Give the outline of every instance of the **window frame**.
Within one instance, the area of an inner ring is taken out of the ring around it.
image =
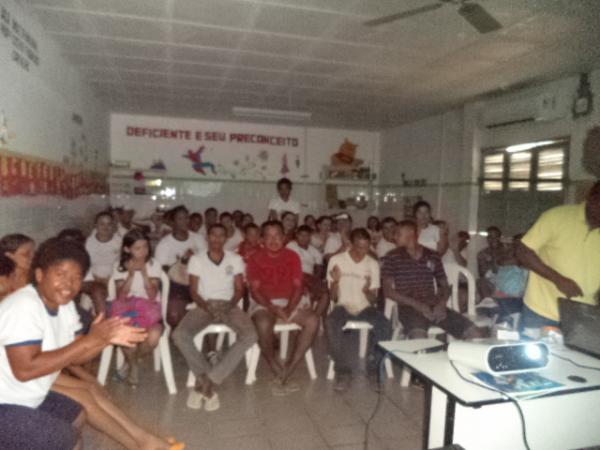
[[[562,188],[561,192],[566,196],[566,191],[569,184],[570,142],[570,137],[565,136],[548,139],[540,139],[537,141],[550,140],[554,142],[544,145],[520,152],[511,153],[506,151],[507,146],[500,146],[481,148],[481,155],[479,185],[481,195],[503,194],[520,192],[525,193],[532,193],[555,192],[557,191],[538,191],[537,187],[539,183],[552,183],[561,184]],[[563,148],[562,178],[558,179],[538,178],[539,166],[539,153],[554,148]],[[527,152],[531,153],[529,178],[510,178],[510,155],[518,153],[525,153]],[[485,177],[485,160],[487,156],[503,154],[502,169],[502,176],[499,178],[493,178]],[[485,182],[502,182],[502,190],[484,190]],[[509,189],[511,182],[525,182],[529,182],[529,187],[527,190],[521,189]]]

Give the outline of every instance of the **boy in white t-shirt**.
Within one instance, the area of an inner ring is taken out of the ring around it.
[[[315,312],[319,317],[324,316],[327,312],[329,304],[329,298],[327,290],[322,280],[323,268],[323,257],[320,251],[310,244],[312,231],[307,225],[301,225],[296,231],[296,235],[295,239],[287,244],[287,247],[297,253],[300,258],[303,272],[303,282],[305,291],[309,296],[311,302],[316,303]]]
[[[382,258],[390,251],[396,248],[395,237],[395,232],[397,224],[396,220],[391,217],[386,217],[381,223],[381,237],[377,243],[376,248],[376,253],[378,258]]]
[[[235,225],[232,214],[228,212],[222,212],[219,218],[221,223],[224,227],[226,231],[226,240],[224,250],[232,252],[237,252],[239,246],[244,239],[242,231],[238,228]]]
[[[221,406],[215,386],[222,383],[235,369],[244,357],[245,353],[257,340],[257,335],[252,321],[237,305],[243,294],[243,282],[244,264],[241,256],[223,249],[227,239],[225,227],[221,224],[213,224],[208,231],[208,251],[201,252],[191,257],[188,266],[190,278],[190,294],[197,307],[187,313],[173,333],[173,339],[197,379],[195,389],[190,392],[187,403],[190,409],[201,409],[203,404],[206,411],[215,411]],[[216,365],[212,366],[201,351],[196,348],[194,339],[205,327],[217,323],[224,323],[236,333],[236,342]]]
[[[200,235],[189,231],[189,213],[185,206],[181,205],[174,208],[171,212],[173,232],[161,239],[156,248],[155,258],[169,276],[171,284],[170,283],[169,301],[166,320],[171,327],[175,328],[186,313],[186,307],[191,301],[189,293],[189,283],[187,271],[187,265],[190,257],[206,248],[204,241]]]
[[[101,316],[95,320],[88,335],[80,335],[81,325],[72,300],[80,290],[83,276],[89,266],[89,258],[83,246],[75,242],[56,239],[50,239],[42,244],[37,251],[32,264],[34,283],[11,294],[0,305],[0,449],[58,450],[80,448],[78,427],[83,424],[82,404],[91,425],[128,448],[146,448],[169,449],[170,445],[165,441],[144,431],[124,415],[98,387],[77,397],[85,398],[81,405],[72,399],[69,379],[76,385],[85,383],[60,372],[65,369],[85,363],[96,356],[109,344],[128,346],[145,339],[145,330],[132,327],[120,318],[106,320]]]
[[[439,226],[434,225],[431,213],[431,205],[425,201],[418,201],[413,207],[413,214],[418,227],[418,243],[423,246],[433,251],[437,251],[439,255],[443,256],[448,249],[449,245],[447,233],[442,232]]]
[[[277,193],[279,194],[271,199],[268,205],[269,214],[268,219],[271,220],[281,220],[283,213],[287,211],[291,212],[297,215],[300,213],[300,204],[291,197],[292,187],[292,182],[287,178],[281,178],[277,183]]]
[[[328,264],[327,274],[331,298],[337,305],[328,316],[326,329],[329,346],[329,351],[335,365],[336,379],[336,390],[343,391],[349,387],[352,371],[352,356],[357,352],[349,348],[348,337],[343,328],[347,320],[365,321],[372,325],[370,344],[368,353],[367,368],[369,374],[377,388],[379,384],[378,370],[383,354],[376,346],[377,342],[390,339],[392,330],[390,321],[375,307],[377,300],[377,294],[380,287],[380,270],[378,261],[369,255],[370,249],[370,236],[366,229],[359,228],[352,231],[350,238],[350,246],[349,250],[331,257]]]

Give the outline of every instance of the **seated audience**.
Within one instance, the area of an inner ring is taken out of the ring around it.
[[[57,234],[56,238],[60,240],[68,240],[79,243],[81,245],[85,246],[86,237],[80,229],[76,228],[65,228]]]
[[[242,222],[243,224],[244,215],[243,211],[242,211],[238,209],[232,212],[232,217],[234,224],[234,226],[238,229],[242,230],[243,227]]]
[[[312,232],[316,231],[316,220],[314,216],[310,214],[309,214],[304,217],[304,219],[303,224],[307,226],[311,229],[311,233]]]
[[[294,240],[297,226],[298,222],[298,216],[291,212],[287,211],[282,213],[281,217],[281,221],[283,226],[285,239],[286,244]]]
[[[35,248],[35,243],[33,239],[23,234],[18,233],[5,235],[0,241],[0,253],[13,261],[16,266],[9,277],[6,289],[7,293],[15,291],[26,285],[30,282],[30,277],[31,265]]]
[[[468,255],[467,254],[468,246],[470,242],[470,236],[468,232],[462,230],[457,233],[456,238],[456,243],[452,250],[454,253],[456,263],[463,267],[467,267],[468,262],[467,259]]]
[[[132,207],[124,206],[122,207],[118,207],[114,209],[116,216],[116,222],[117,226],[116,233],[122,238],[126,233],[132,229],[137,228],[133,221],[135,215],[135,211]]]
[[[322,216],[317,219],[316,224],[316,230],[313,234],[311,238],[311,244],[316,248],[323,254],[325,244],[331,232],[332,221],[331,217],[327,216]]]
[[[310,301],[302,297],[303,291],[301,260],[296,253],[284,247],[284,235],[281,221],[268,221],[262,225],[261,232],[265,246],[249,258],[247,268],[247,277],[252,299],[252,303],[249,312],[256,326],[262,354],[276,377],[273,391],[273,395],[283,395],[300,389],[297,385],[289,382],[289,378],[312,344],[318,330],[319,319],[310,306]],[[274,345],[274,326],[278,320],[285,322],[293,322],[303,327],[287,360],[283,365],[277,360]]]
[[[59,372],[63,369],[84,363],[97,355],[108,345],[132,345],[145,339],[145,330],[130,326],[120,318],[106,320],[100,315],[95,321],[89,334],[80,336],[80,323],[72,301],[79,291],[83,276],[89,268],[89,258],[82,245],[64,240],[52,239],[40,245],[32,264],[33,282],[10,295],[0,305],[0,387],[0,447],[8,449],[55,450],[75,449],[81,447],[80,428],[86,420],[95,428],[128,449],[182,449],[182,445],[172,446],[165,440],[151,434],[134,423],[115,405],[94,381],[82,382]]]
[[[11,292],[11,277],[14,271],[16,266],[13,260],[8,257],[2,253],[0,253],[0,301]]]
[[[210,207],[204,210],[204,223],[201,227],[199,233],[206,237],[207,233],[207,229],[212,225],[219,222],[219,217],[217,209],[213,207]]]
[[[329,352],[335,364],[336,382],[336,390],[342,391],[348,389],[351,376],[353,351],[348,348],[347,335],[343,329],[348,320],[366,321],[373,326],[367,362],[367,371],[377,384],[379,383],[378,374],[379,365],[384,353],[376,347],[377,342],[390,339],[392,331],[391,324],[375,306],[377,302],[377,296],[380,285],[380,274],[379,263],[369,255],[371,241],[367,229],[359,228],[352,231],[350,237],[351,244],[348,250],[332,256],[328,263],[327,276],[332,300],[337,304],[327,318],[327,325],[326,329],[329,346]]]
[[[530,271],[521,320],[521,327],[526,328],[541,328],[545,326],[559,326],[558,298],[562,297],[589,304],[596,304],[596,298],[600,289],[600,278],[598,269],[600,265],[600,180],[592,186],[585,202],[578,204],[559,206],[546,211],[526,234],[517,247],[517,255],[522,265]]]
[[[369,232],[371,239],[371,245],[373,249],[376,249],[378,243],[381,238],[381,225],[379,220],[377,216],[370,216],[367,220],[367,231]]]
[[[167,321],[172,328],[176,327],[186,313],[186,307],[191,301],[189,293],[189,280],[187,272],[187,265],[190,257],[207,247],[203,239],[199,239],[197,235],[189,231],[189,214],[186,206],[180,205],[171,210],[173,229],[172,233],[162,238],[156,247],[155,259],[169,276],[170,284],[169,301],[167,315]]]
[[[122,236],[117,233],[115,224],[112,215],[108,211],[104,211],[97,214],[95,218],[95,227],[90,235],[85,242],[85,247],[90,257],[91,262],[90,273],[86,274],[82,291],[90,296],[94,304],[95,313],[98,314],[106,311],[107,284],[113,270],[114,265],[119,259],[121,248]]]
[[[132,386],[137,386],[139,382],[139,358],[152,352],[157,346],[163,330],[160,292],[160,278],[162,271],[160,264],[151,257],[150,243],[148,238],[142,231],[134,229],[126,233],[123,238],[120,253],[120,260],[115,265],[111,277],[115,281],[117,298],[112,301],[110,314],[114,317],[129,317],[132,325],[145,329],[147,333],[146,339],[135,346],[122,348],[128,365],[119,372],[123,379],[128,369],[127,382]]]
[[[525,268],[521,266],[516,256],[516,249],[523,235],[519,234],[513,237],[513,242],[507,252],[506,257],[498,261],[499,265],[498,270],[493,279],[495,291],[492,297],[498,305],[500,310],[497,322],[510,321],[510,315],[522,312],[523,302],[523,298],[527,284],[528,276],[528,272]]]
[[[381,223],[381,237],[378,242],[375,248],[377,257],[381,258],[387,254],[390,251],[396,248],[395,235],[395,230],[397,225],[397,221],[391,217],[386,217]]]
[[[155,211],[150,216],[148,237],[149,237],[151,243],[152,249],[155,249],[158,242],[166,235],[171,232],[171,228],[165,223],[164,218],[164,214],[160,211]]]
[[[221,224],[213,224],[208,231],[208,251],[203,251],[191,257],[188,269],[190,276],[190,294],[197,307],[187,313],[173,333],[173,340],[183,355],[190,369],[196,377],[196,386],[188,395],[187,406],[192,409],[200,409],[204,405],[205,411],[214,411],[220,408],[220,401],[216,389],[235,369],[244,357],[245,353],[257,340],[256,332],[252,320],[237,306],[244,292],[243,282],[244,264],[240,256],[223,248],[227,240],[225,227]],[[208,361],[201,350],[197,349],[194,340],[195,336],[209,325],[216,323],[224,323],[236,333],[236,343],[227,351],[222,359],[213,366]]]
[[[291,212],[297,215],[300,213],[300,204],[291,197],[292,188],[292,182],[287,178],[281,178],[277,183],[277,195],[271,199],[268,205],[269,214],[268,216],[269,220],[282,220],[282,214],[287,211]]]
[[[189,226],[188,224],[189,231],[196,233],[201,233],[201,231],[203,224],[203,218],[201,214],[199,213],[192,213],[189,217]]]
[[[495,287],[493,283],[493,279],[498,271],[499,261],[509,256],[505,246],[502,242],[502,234],[499,228],[495,226],[491,226],[487,228],[487,236],[486,238],[488,246],[477,254],[478,272],[479,276],[478,285],[478,289],[482,298],[489,297],[493,294]]]
[[[254,223],[254,218],[252,214],[246,213],[245,213],[243,217],[241,228],[243,230],[244,230],[246,226]]]
[[[346,213],[342,213],[335,216],[335,221],[336,231],[329,234],[323,251],[326,262],[332,255],[345,251],[349,247],[350,239],[350,233],[352,229],[352,217]]]
[[[225,250],[233,252],[236,252],[241,242],[243,241],[244,237],[241,230],[235,226],[232,215],[227,212],[223,212],[220,216],[220,222],[224,227],[226,231],[226,237]]]
[[[303,273],[304,292],[310,299],[314,306],[315,313],[320,317],[324,317],[327,311],[329,304],[328,292],[322,280],[323,268],[323,256],[317,249],[310,244],[312,231],[308,226],[302,225],[296,231],[295,239],[287,244],[287,248],[293,250],[300,257]]]
[[[252,223],[245,226],[244,231],[244,239],[238,247],[238,253],[243,259],[245,264],[247,263],[252,254],[261,248],[261,243],[260,230],[256,224]]]
[[[416,221],[418,228],[418,240],[419,244],[433,251],[437,251],[439,255],[444,255],[448,248],[448,237],[447,233],[443,233],[439,226],[434,224],[431,213],[431,205],[425,201],[418,201],[413,207],[413,215]]]
[[[398,317],[402,324],[406,334],[410,339],[427,337],[427,331],[430,326],[438,326],[454,337],[466,339],[477,337],[481,334],[477,327],[468,319],[446,306],[450,294],[450,290],[439,253],[423,246],[418,243],[418,227],[413,221],[401,221],[398,226],[396,233],[396,241],[399,248],[390,252],[383,258],[382,267],[382,276],[384,293],[385,297],[398,303]]]

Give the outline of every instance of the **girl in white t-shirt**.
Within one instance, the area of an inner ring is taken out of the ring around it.
[[[112,303],[111,316],[129,317],[133,325],[145,329],[148,335],[145,341],[133,347],[123,349],[129,368],[129,372],[127,380],[130,385],[135,386],[139,383],[139,374],[138,357],[152,352],[157,345],[163,330],[159,288],[160,288],[161,266],[151,258],[149,238],[140,230],[132,230],[124,234],[120,260],[115,266],[111,276],[116,286],[116,298]]]
[[[83,246],[75,242],[57,239],[51,239],[41,244],[32,262],[32,283],[16,291],[0,303],[0,449],[58,450],[80,448],[80,428],[86,420],[96,429],[128,449],[182,449],[182,444],[175,446],[141,428],[113,403],[90,374],[79,377],[79,373],[85,373],[80,365],[94,358],[108,345],[134,345],[145,338],[144,330],[136,329],[119,318],[104,320],[102,314],[96,319],[87,335],[81,333],[81,324],[72,299],[78,294],[83,276],[89,268],[89,258]]]

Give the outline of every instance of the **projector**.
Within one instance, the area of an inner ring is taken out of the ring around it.
[[[474,341],[454,341],[449,343],[447,353],[449,360],[477,369],[494,374],[502,374],[519,373],[544,369],[549,363],[549,351],[545,343],[532,341],[526,342],[482,340]]]

